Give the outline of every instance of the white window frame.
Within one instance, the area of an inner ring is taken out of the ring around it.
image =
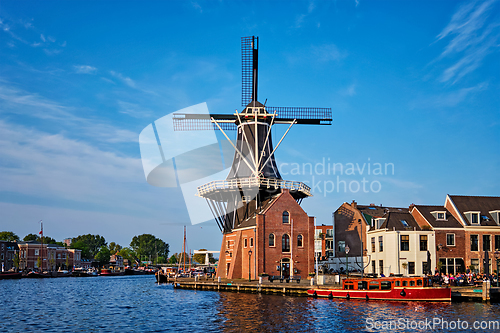
[[[456,245],[456,238],[454,233],[447,233],[446,236],[446,246],[450,246],[455,247]],[[453,235],[453,243],[452,245],[448,244],[448,235]]]
[[[496,224],[500,226],[500,210],[497,210],[493,211],[489,211],[490,214],[493,218],[496,223]]]

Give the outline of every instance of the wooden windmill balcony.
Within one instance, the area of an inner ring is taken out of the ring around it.
[[[250,178],[239,178],[228,180],[221,180],[213,181],[198,187],[198,191],[197,196],[218,201],[223,201],[225,196],[219,194],[239,192],[245,189],[256,188],[263,190],[272,190],[287,189],[291,192],[302,198],[311,196],[310,187],[303,183],[298,181],[291,181],[273,178]]]

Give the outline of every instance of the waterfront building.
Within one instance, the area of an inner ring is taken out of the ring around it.
[[[63,243],[67,245],[66,246],[70,247],[69,246],[71,245],[72,239],[73,238],[67,238],[63,240]]]
[[[452,274],[464,272],[468,269],[476,273],[493,272],[496,268],[495,257],[500,257],[500,197],[447,195],[444,206],[432,205],[410,205],[408,209],[402,208],[376,206],[372,204],[368,206],[359,205],[354,201],[350,204],[344,202],[334,214],[334,232],[335,258],[323,258],[330,268],[340,270],[349,260],[349,269],[362,270],[366,273],[420,275],[430,272],[434,273],[436,267],[441,273]],[[347,245],[351,249],[347,257],[345,249]]]
[[[447,274],[453,274],[466,271],[465,262],[466,254],[465,231],[464,226],[443,206],[415,205],[410,205],[410,212],[421,228],[433,230],[435,237],[437,261],[433,261],[434,267],[431,268],[433,273],[437,267],[440,272]]]
[[[61,268],[69,269],[73,267],[80,267],[81,259],[81,250],[75,249],[67,249],[61,246],[54,244],[42,244],[36,241],[30,241],[26,242],[18,242],[19,250],[19,254],[20,262],[19,269],[23,270],[26,269],[40,269],[49,271]]]
[[[111,269],[118,270],[123,270],[124,268],[124,261],[123,257],[118,254],[118,252],[116,252],[116,253],[110,256],[110,258],[109,265]]]
[[[288,276],[295,275],[304,278],[314,271],[314,217],[309,217],[286,188],[281,193],[270,198],[256,214],[243,221],[230,232],[224,233],[218,265],[218,276],[225,278],[248,278],[255,279],[261,274]]]
[[[375,274],[379,276],[394,274],[402,274],[406,276],[425,275],[431,270],[428,263],[436,262],[435,245],[435,236],[431,228],[422,228],[416,221],[410,213],[407,211],[389,211],[382,217],[383,221],[379,228],[372,228],[367,233],[368,245],[367,243],[368,265],[364,272]]]
[[[390,212],[399,212],[397,213],[409,212],[406,208],[379,206],[374,204],[366,205],[359,205],[353,200],[350,204],[345,202],[334,212],[333,221],[333,238],[332,242],[334,247],[333,253],[334,257],[327,257],[321,262],[330,269],[338,271],[343,271],[347,265],[349,270],[362,271],[367,267],[371,265],[371,258],[368,254],[368,246],[367,231],[380,229],[386,218],[386,214]],[[346,254],[346,248],[350,250]],[[348,260],[348,265],[345,264]]]
[[[0,255],[1,269],[2,271],[6,271],[11,269],[15,267],[14,263],[15,257],[19,250],[19,248],[16,242],[4,241],[0,241]]]
[[[327,260],[327,258],[334,258],[334,243],[333,230],[334,230],[332,225],[327,225],[323,224],[315,227],[314,246],[315,257],[317,257],[321,260]]]
[[[299,181],[284,180],[281,176],[275,158],[275,152],[292,126],[301,124],[314,125],[331,125],[331,108],[277,107],[269,107],[259,102],[257,98],[258,47],[259,43],[258,37],[253,36],[241,38],[243,84],[242,99],[243,110],[230,114],[188,114],[174,113],[174,130],[197,130],[218,129],[229,140],[235,151],[232,165],[226,179],[213,181],[198,187],[197,196],[206,200],[223,235],[217,276],[227,278],[241,278],[256,279],[260,273],[285,277],[293,275],[305,278],[314,270],[314,218],[307,215],[300,205],[303,199],[311,196],[310,187]],[[271,128],[278,124],[286,124],[290,126],[274,149]],[[236,130],[236,141],[234,145],[225,130]]]

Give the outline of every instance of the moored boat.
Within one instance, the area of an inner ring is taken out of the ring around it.
[[[432,277],[387,277],[383,278],[351,278],[342,280],[342,289],[316,288],[308,290],[308,296],[333,298],[379,300],[412,301],[451,301],[451,289],[447,287],[434,287],[432,281]]]
[[[26,277],[29,278],[48,278],[52,277],[49,273],[45,272],[44,273],[33,271],[31,271],[27,273]]]
[[[116,271],[108,269],[101,269],[100,276],[119,276],[124,275],[124,271]]]
[[[0,280],[5,279],[19,279],[22,277],[22,273],[20,272],[12,272],[6,271],[8,272],[0,272]]]

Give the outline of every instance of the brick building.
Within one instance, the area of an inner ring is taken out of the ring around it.
[[[334,257],[334,243],[333,230],[334,230],[332,225],[325,225],[324,224],[315,227],[314,248],[315,253],[315,257],[318,257],[323,260],[327,258]]]
[[[26,269],[41,269],[45,271],[52,271],[60,269],[70,269],[73,267],[80,267],[81,261],[81,250],[75,249],[67,249],[55,244],[42,244],[36,241],[29,241],[27,242],[22,242],[18,243],[19,249],[19,254],[20,262],[19,269],[23,270]]]
[[[377,228],[372,228],[367,233],[368,266],[365,272],[381,275],[400,274],[409,275],[426,275],[430,270],[428,262],[435,263],[436,258],[435,249],[435,236],[431,228],[425,227],[421,227],[410,213],[407,211],[388,211],[383,217],[383,223]]]
[[[439,266],[441,272],[446,273],[454,274],[458,272],[465,272],[466,245],[465,240],[465,230],[462,224],[458,222],[456,218],[443,206],[410,205],[410,212],[422,229],[433,230],[435,237],[435,249],[437,261],[433,261],[432,273]]]
[[[0,254],[1,270],[4,271],[10,270],[14,268],[15,267],[14,262],[15,257],[17,252],[19,251],[19,246],[18,248],[17,242],[1,241],[0,242]]]
[[[310,272],[314,272],[314,217],[308,216],[286,188],[280,193],[272,197],[263,205],[261,210],[241,223],[230,232],[223,234],[217,275],[224,278],[247,278],[256,279],[261,274],[288,276],[293,275],[306,278]]]

